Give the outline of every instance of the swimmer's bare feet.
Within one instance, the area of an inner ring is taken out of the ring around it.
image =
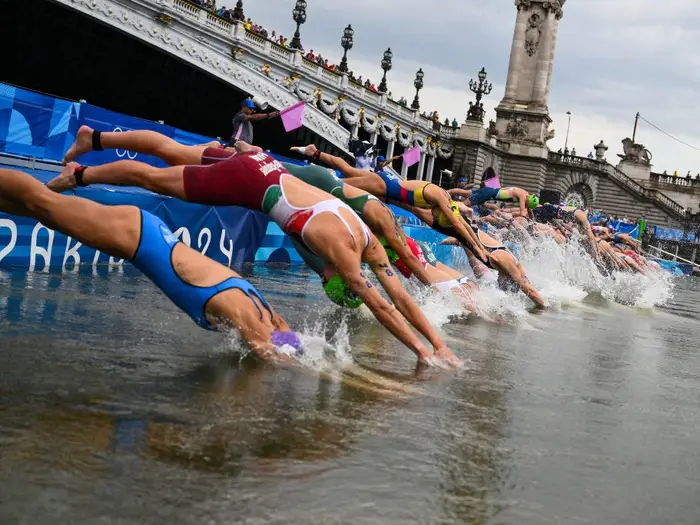
[[[76,138],[73,144],[68,150],[65,155],[62,162],[64,166],[84,154],[92,151],[92,138],[94,130],[87,126],[81,126],[78,131]]]
[[[234,144],[234,149],[242,154],[247,153],[259,153],[263,151],[262,147],[254,146],[242,141],[236,141]]]
[[[75,171],[80,165],[75,162],[69,162],[63,170],[61,174],[50,181],[46,184],[47,188],[55,192],[60,193],[77,188],[77,182],[75,176]]]

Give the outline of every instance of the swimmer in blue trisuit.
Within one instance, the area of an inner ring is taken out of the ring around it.
[[[466,190],[459,188],[454,188],[447,191],[452,196],[459,195],[468,198],[472,207],[478,207],[491,200],[516,202],[519,206],[510,213],[514,216],[528,217],[528,208],[532,208],[539,204],[539,198],[535,195],[531,195],[525,190],[515,187],[508,187],[494,188],[486,186],[486,180],[495,177],[495,171],[490,167],[485,170],[479,189]]]
[[[33,217],[48,227],[72,237],[84,244],[115,257],[129,260],[200,326],[205,329],[230,328],[236,329],[256,356],[269,361],[288,360],[303,353],[302,343],[298,337],[252,285],[231,270],[181,243],[159,218],[134,206],[106,206],[78,197],[56,194],[30,175],[14,170],[0,170],[0,211],[20,216]]]

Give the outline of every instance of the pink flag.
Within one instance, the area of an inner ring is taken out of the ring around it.
[[[498,176],[496,176],[491,178],[484,181],[485,186],[491,188],[497,189],[501,188],[501,184]]]
[[[281,111],[280,114],[285,131],[288,132],[299,128],[303,126],[303,121],[305,106],[305,102],[301,101],[294,105]]]
[[[421,151],[419,146],[416,146],[403,153],[403,160],[407,167],[411,167],[412,166],[420,161]]]

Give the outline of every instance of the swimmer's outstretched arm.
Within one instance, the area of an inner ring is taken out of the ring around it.
[[[528,210],[527,203],[529,196],[528,192],[520,188],[516,188],[513,190],[517,193],[519,205],[519,216],[523,217],[527,217],[528,214],[527,211]]]
[[[366,250],[363,260],[369,264],[378,279],[396,307],[412,326],[425,336],[432,345],[436,356],[446,360],[454,366],[462,366],[461,361],[457,359],[447,347],[413,299],[406,291],[395,273],[392,269],[386,253],[376,238],[372,238],[372,245]]]
[[[462,196],[468,198],[470,197],[472,192],[471,190],[467,190],[460,188],[453,188],[446,191],[452,196],[456,196],[457,195]]]

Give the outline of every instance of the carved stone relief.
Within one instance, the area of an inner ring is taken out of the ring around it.
[[[537,13],[533,13],[528,20],[528,28],[526,32],[525,48],[528,55],[533,56],[537,51],[541,37],[541,27],[543,20],[541,16]]]
[[[528,129],[527,125],[522,117],[516,117],[508,123],[505,134],[507,138],[511,139],[515,141],[522,141],[527,137],[528,133]]]

